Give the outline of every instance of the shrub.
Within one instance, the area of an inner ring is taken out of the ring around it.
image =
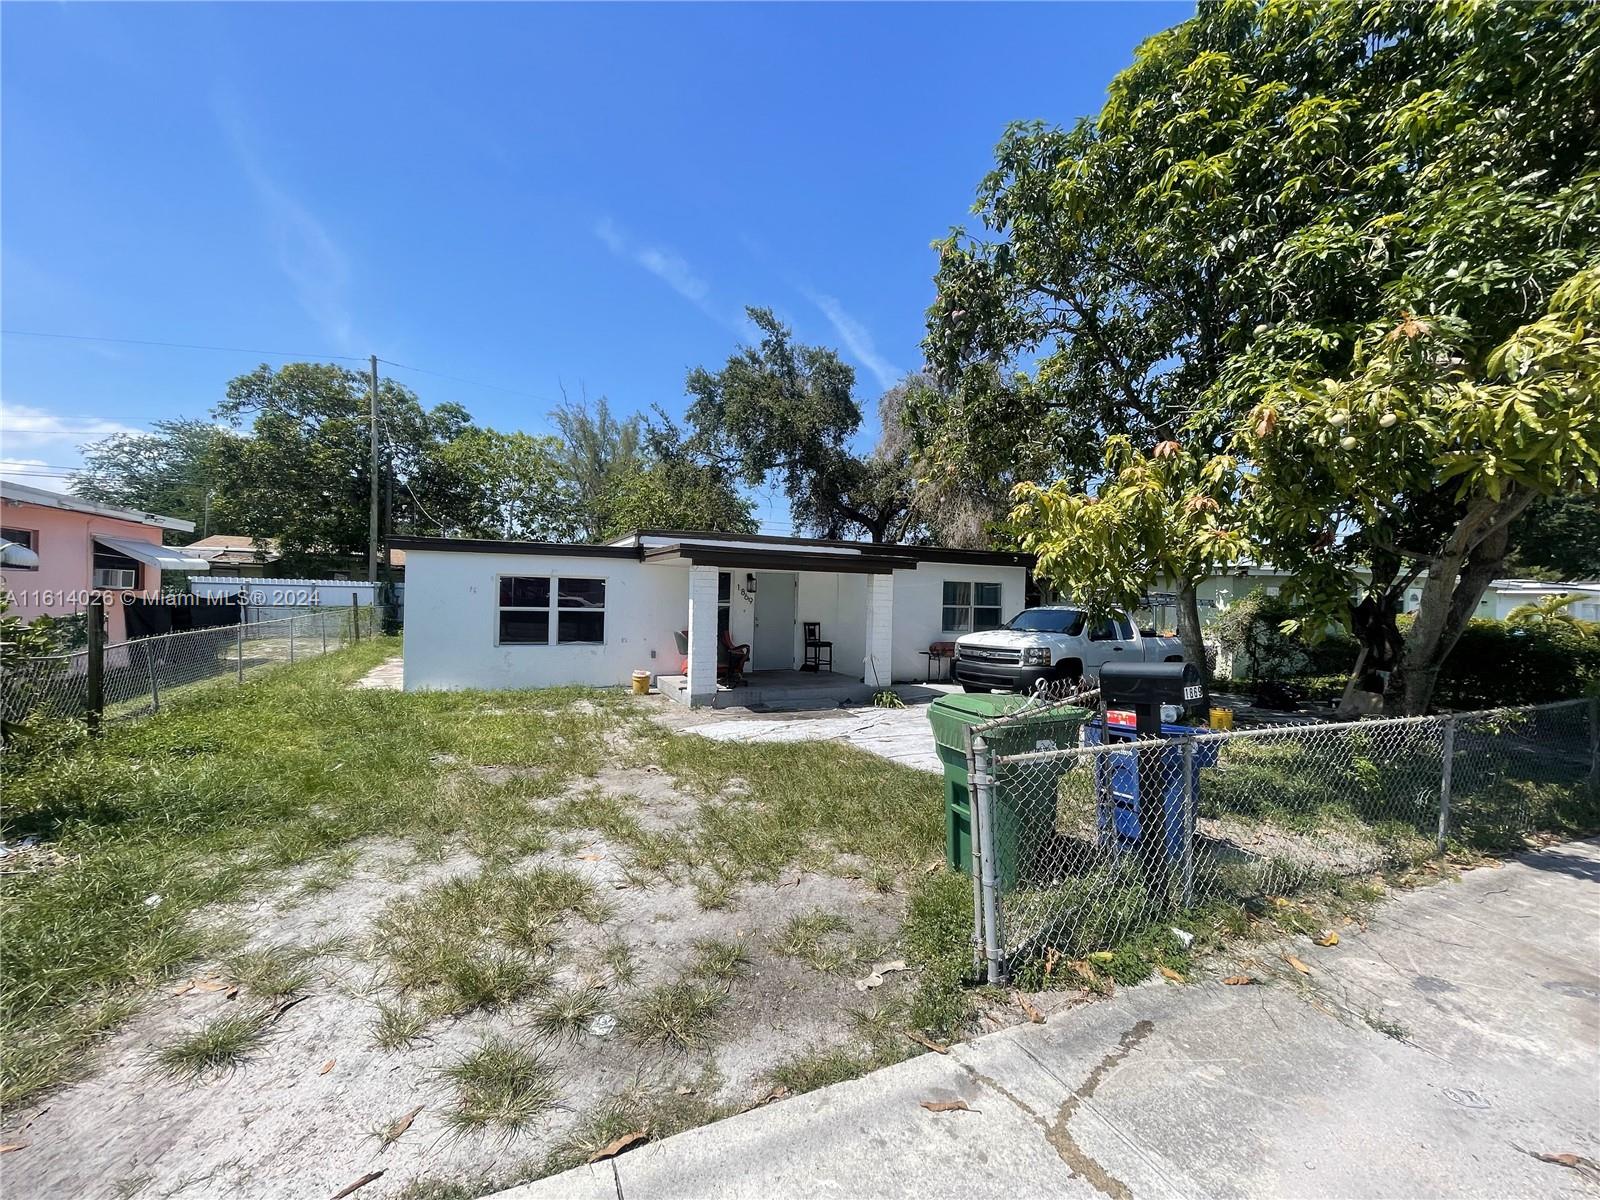
[[[1542,627],[1479,619],[1471,621],[1443,666],[1434,699],[1437,706],[1459,709],[1471,709],[1539,703],[1600,693],[1600,640],[1572,627],[1553,624]]]
[[[1256,590],[1228,607],[1214,627],[1219,645],[1233,657],[1232,678],[1252,685],[1266,681],[1281,681],[1304,675],[1318,676],[1348,671],[1356,659],[1356,642],[1342,631],[1330,631],[1314,642],[1301,632],[1284,633],[1281,626],[1296,616],[1286,599]]]

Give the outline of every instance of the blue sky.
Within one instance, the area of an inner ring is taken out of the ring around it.
[[[901,372],[916,368],[934,262],[929,243],[964,221],[1006,122],[1036,118],[1060,124],[1099,110],[1107,83],[1143,38],[1186,17],[1188,4],[782,6],[466,5],[11,5],[6,5],[0,60],[0,323],[7,330],[207,345],[273,353],[212,352],[6,334],[0,342],[0,454],[19,471],[71,467],[87,431],[145,428],[160,416],[205,416],[230,378],[263,361],[371,353],[438,374],[384,367],[430,403],[459,400],[484,424],[542,433],[561,390],[608,396],[618,410],[682,409],[685,371],[720,364],[745,335],[744,304],[773,306],[805,341],[834,345],[854,366],[864,408]],[[763,520],[785,533],[783,503],[763,497]]]

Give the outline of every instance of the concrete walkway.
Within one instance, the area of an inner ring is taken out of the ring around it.
[[[899,709],[870,707],[775,714],[723,715],[701,724],[677,724],[677,730],[717,740],[749,742],[778,742],[824,740],[841,741],[894,762],[935,773],[942,771],[928,719],[928,703],[913,703]],[[948,691],[944,685],[930,685],[926,690]]]
[[[403,690],[403,658],[395,655],[374,667],[361,678],[350,685],[353,689],[394,690]]]
[[[1335,947],[1289,946],[1314,972],[1302,977],[1264,949],[1249,968],[1266,986],[1150,983],[1037,1024],[1008,1030],[853,1081],[776,1104],[503,1194],[504,1200],[669,1200],[673,1198],[886,1197],[1082,1197],[1588,1197],[1600,1195],[1588,1170],[1538,1160],[1541,1153],[1600,1158],[1600,845],[1580,842],[1392,899],[1363,932],[1351,932]],[[922,1102],[958,1099],[974,1111],[930,1112]]]

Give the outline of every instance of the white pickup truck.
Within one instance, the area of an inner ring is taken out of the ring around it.
[[[1065,606],[1046,606],[1022,610],[1001,628],[962,635],[956,642],[951,677],[969,692],[985,692],[998,689],[1029,693],[1044,684],[1096,675],[1106,662],[1180,662],[1185,658],[1179,639],[1141,633],[1125,615],[1091,619],[1082,610]]]

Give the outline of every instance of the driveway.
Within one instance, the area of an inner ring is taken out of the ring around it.
[[[818,740],[842,741],[892,761],[937,774],[942,771],[928,719],[929,700],[910,701],[904,709],[871,707],[778,713],[748,713],[730,717],[728,709],[706,715],[704,720],[674,719],[672,723],[678,730],[717,740],[771,742]],[[918,685],[917,692],[932,696],[952,689],[945,685]]]
[[[1381,907],[1367,928],[1324,950],[1301,940],[1219,968],[1217,980],[1183,985],[1156,981],[1034,1024],[1007,1030],[849,1082],[750,1112],[503,1195],[505,1200],[657,1200],[736,1197],[1073,1197],[1093,1200],[1153,1197],[1595,1197],[1600,1162],[1600,843],[1564,845],[1396,897]],[[1264,981],[1258,986],[1223,986],[1222,973],[1242,970]],[[1283,952],[1307,962],[1309,976],[1287,967]],[[953,1101],[967,1108],[932,1112],[926,1105]]]

